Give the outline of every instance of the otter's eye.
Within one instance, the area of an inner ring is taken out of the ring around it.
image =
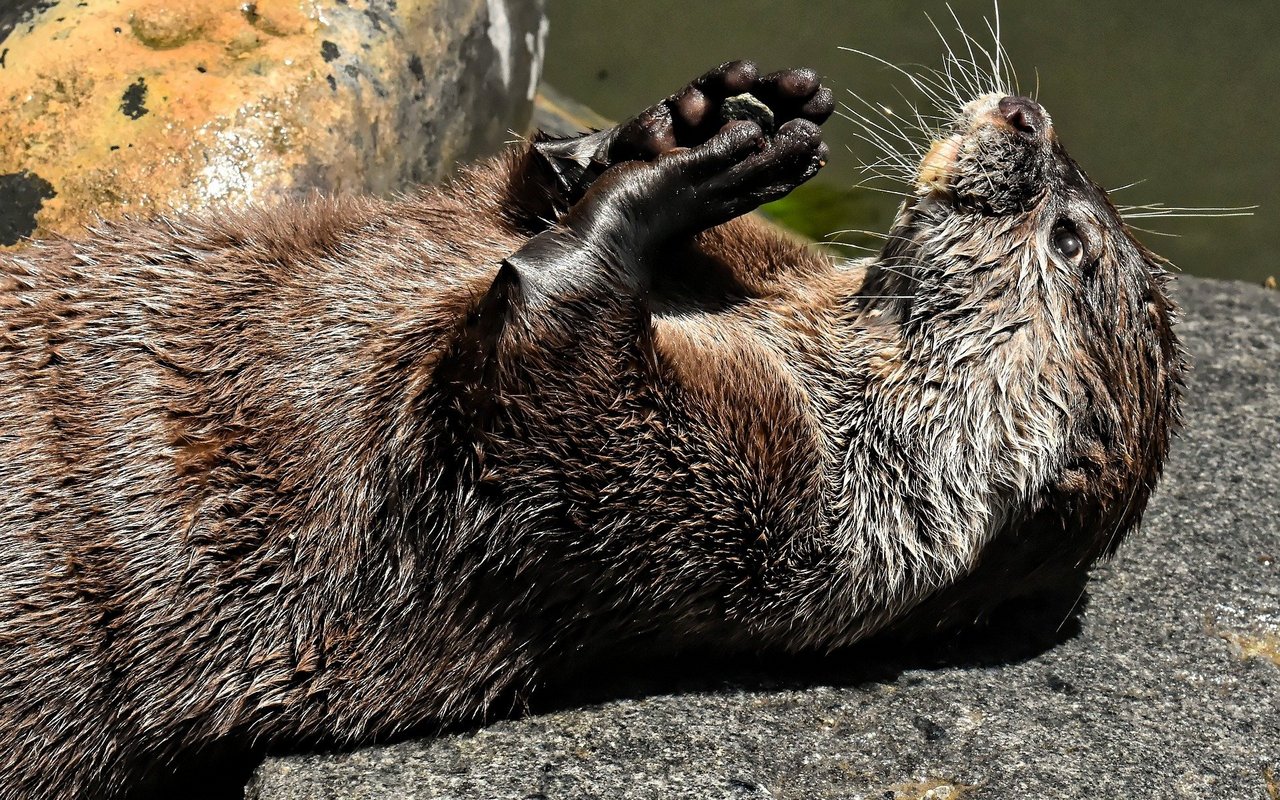
[[[1084,245],[1077,233],[1075,227],[1069,222],[1058,223],[1053,233],[1053,245],[1061,257],[1074,264],[1078,264],[1083,260],[1084,252]]]

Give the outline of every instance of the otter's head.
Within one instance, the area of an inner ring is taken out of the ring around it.
[[[1050,569],[1077,570],[1110,551],[1138,520],[1160,472],[1176,420],[1184,358],[1172,328],[1177,309],[1166,293],[1167,275],[1160,260],[1136,240],[1108,196],[1067,153],[1047,111],[1031,99],[994,92],[963,105],[925,151],[885,248],[870,268],[864,290],[880,318],[896,328],[902,351],[901,370],[946,400],[923,409],[921,418],[948,417],[947,424],[967,427],[966,441],[989,448],[989,501],[1001,519],[991,532],[1007,577]]]

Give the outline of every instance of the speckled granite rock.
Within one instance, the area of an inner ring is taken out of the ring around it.
[[[0,244],[12,244],[21,236],[74,231],[97,214],[257,200],[300,190],[388,193],[441,177],[457,162],[494,150],[527,124],[540,72],[546,26],[543,0],[3,0],[0,4]]]
[[[468,733],[348,754],[275,759],[260,767],[249,795],[260,800],[402,798],[578,800],[584,798],[782,798],[1023,800],[1027,798],[1280,798],[1280,359],[1280,295],[1253,287],[1187,278],[1180,285],[1188,316],[1181,330],[1197,362],[1190,388],[1190,417],[1143,528],[1097,576],[1077,632],[1031,657],[999,655],[1020,649],[1016,640],[969,643],[969,664],[926,668],[906,663],[873,665],[846,657],[813,663],[725,668],[661,680],[597,703],[564,702],[556,709]],[[1039,625],[1052,634],[1055,618]]]

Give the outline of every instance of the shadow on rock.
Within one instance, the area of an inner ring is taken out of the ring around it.
[[[596,661],[590,675],[572,675],[573,683],[546,686],[527,707],[530,713],[541,714],[622,699],[681,693],[714,693],[727,690],[770,691],[810,688],[817,685],[838,686],[894,682],[907,671],[990,667],[1025,662],[1077,636],[1081,630],[1081,616],[1087,604],[1087,594],[1079,589],[1058,594],[1026,597],[995,607],[982,622],[951,631],[879,635],[860,644],[825,655],[774,653],[727,656],[721,653],[689,651],[674,657],[645,656],[643,644]]]
[[[982,622],[944,633],[914,631],[909,635],[883,635],[829,655],[774,653],[729,656],[723,653],[688,651],[660,657],[654,654],[671,652],[648,639],[586,660],[589,668],[564,673],[563,682],[542,687],[527,703],[517,699],[495,702],[493,717],[537,715],[566,711],[607,702],[660,695],[803,690],[819,686],[844,686],[896,682],[906,671],[977,668],[1027,661],[1079,635],[1086,596],[1078,586],[1068,591],[1009,602],[992,610]],[[175,784],[187,788],[204,787],[198,800],[230,800],[243,797],[242,791],[256,763],[242,759],[220,763],[221,771],[194,773]],[[386,743],[478,730],[480,724],[418,729]],[[333,750],[323,743],[315,743],[272,755]]]

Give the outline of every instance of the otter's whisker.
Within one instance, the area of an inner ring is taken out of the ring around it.
[[[947,105],[942,98],[937,96],[932,89],[917,76],[909,72],[903,68],[871,53],[853,48],[841,46],[839,49],[857,54],[866,57],[900,73],[910,81],[916,88],[936,102],[941,108]]]
[[[942,75],[947,81],[952,91],[957,105],[963,105],[965,95],[974,96],[981,93],[976,83],[962,65],[962,61],[952,47],[950,42],[930,14],[926,13],[925,16],[939,38],[947,52],[944,58]],[[952,64],[960,69],[962,75],[969,80],[958,87],[952,72]]]
[[[981,94],[981,90],[976,86],[976,79],[972,77],[964,67],[963,63],[955,56],[945,59],[940,74],[952,88],[954,99],[951,104],[955,107],[963,107],[966,97],[970,98]],[[957,81],[956,72],[960,74],[962,80]]]
[[[875,161],[860,160],[858,166],[860,172],[876,177],[889,178],[895,181],[901,181],[910,177],[910,167],[895,158],[883,157]]]
[[[895,185],[900,185],[903,181],[902,176],[895,174],[891,174],[864,169],[860,171],[867,176],[851,188],[858,189],[874,189],[877,184],[873,183],[875,181],[886,181]],[[895,190],[892,194],[899,194]],[[886,190],[881,189],[882,192]]]
[[[1128,225],[1128,227],[1138,231],[1152,235],[1173,238],[1181,238],[1181,234],[1178,234],[1165,231],[1159,231],[1134,225]]]
[[[1116,188],[1107,190],[1109,195],[1132,188],[1145,183],[1149,180],[1143,177],[1143,179],[1139,179],[1128,184],[1123,185]],[[1124,206],[1120,207],[1124,209]]]
[[[997,71],[1007,88],[1012,85],[1015,94],[1021,94],[1020,83],[1011,58],[1001,36],[1001,19],[999,1],[995,0],[994,5],[994,28],[991,21],[984,18],[984,22],[995,43],[997,58]]]
[[[1126,219],[1163,218],[1212,218],[1245,217],[1253,216],[1259,206],[1217,207],[1185,207],[1167,206],[1161,203],[1152,203],[1140,205],[1118,206],[1121,216]]]
[[[879,249],[847,242],[833,241],[826,239],[820,243],[824,246],[841,247],[858,250],[874,254],[879,252]],[[829,237],[835,234],[828,234]]]
[[[986,70],[979,62],[977,51],[985,55],[989,65],[994,66],[994,60],[989,52],[965,30],[953,8],[947,3],[947,9],[956,25],[956,31],[960,33],[969,59],[960,58],[948,44],[950,59],[969,77],[972,97],[1002,90],[997,85],[997,79],[993,76],[988,75]]]
[[[854,118],[838,111],[837,115],[851,122],[864,125],[865,133],[855,132],[852,134],[855,138],[860,139],[880,149],[883,153],[886,159],[901,159],[900,154],[896,153],[890,145],[868,125],[862,121]]]
[[[922,114],[917,105],[910,100],[900,88],[895,87],[895,91],[913,114],[916,122],[916,133],[923,135],[926,140],[932,140],[940,136],[937,128],[925,121],[930,119],[942,123],[942,118],[935,115]],[[910,125],[910,120],[906,120],[907,124]]]
[[[876,179],[893,181],[896,184],[902,182],[902,175],[895,172],[886,171],[875,164],[861,164],[859,167],[859,172],[866,176],[865,181],[869,182]]]
[[[1223,218],[1250,217],[1254,216],[1253,211],[1242,211],[1238,212],[1215,213],[1210,212],[1204,213],[1180,213],[1162,212],[1140,213],[1126,213],[1122,214],[1125,220],[1138,219],[1200,219]]]
[[[955,88],[949,84],[943,72],[922,64],[912,62],[902,65],[906,67],[910,67],[920,70],[916,77],[936,90],[926,95],[927,99],[940,109],[951,107],[958,97],[955,93]],[[949,93],[952,97],[946,97]]]
[[[906,133],[898,122],[901,118],[894,114],[891,109],[886,106],[872,103],[850,89],[849,94],[872,110],[888,123],[888,126],[876,122],[868,116],[844,104],[841,105],[851,113],[856,114],[865,121],[873,125],[887,135],[894,136],[900,139],[915,151],[918,157],[922,157],[924,152],[921,143]]]
[[[894,238],[890,234],[886,234],[881,232],[862,229],[854,229],[850,228],[834,231],[827,235],[832,236],[853,233],[886,240]]]
[[[1169,206],[1163,203],[1157,202],[1147,204],[1118,206],[1123,209],[1144,210],[1191,211],[1232,212],[1250,212],[1255,211],[1261,207],[1257,205],[1226,207],[1219,207],[1203,206],[1187,207]]]
[[[864,167],[871,169],[878,169],[884,166],[894,167],[909,176],[911,168],[900,155],[896,153],[884,142],[872,137],[854,132],[853,136],[881,149],[887,155],[879,161],[869,163],[863,162]],[[892,177],[901,178],[900,174]]]
[[[864,133],[853,133],[854,137],[867,142],[877,148],[882,153],[882,157],[869,165],[864,160],[863,164],[875,168],[884,167],[891,167],[903,176],[909,177],[913,170],[913,166],[899,149],[894,147],[878,132],[870,121],[851,117],[841,113],[840,116],[863,127]],[[912,149],[919,153],[918,149],[913,145]]]
[[[882,193],[906,199],[914,197],[911,193],[883,188],[874,186],[864,182],[853,185],[853,188]]]
[[[880,124],[864,114],[841,102],[840,107],[857,118],[849,121],[855,121],[867,128],[884,135],[899,138],[912,147],[917,147],[916,143],[898,127],[890,128]],[[889,141],[885,138],[886,150],[897,152],[891,147],[887,147]],[[864,103],[868,102],[859,97],[857,98]],[[847,119],[851,118],[842,114]]]
[[[956,25],[956,29],[960,34],[970,58],[969,64],[974,68],[974,73],[980,80],[979,86],[987,91],[978,93],[998,92],[1004,93],[996,83],[999,78],[995,75],[987,76],[979,64],[975,48],[985,55],[991,67],[995,68],[995,61],[990,52],[965,30],[957,14],[951,4],[947,2],[946,7]],[[990,77],[990,83],[981,83],[981,79]]]

